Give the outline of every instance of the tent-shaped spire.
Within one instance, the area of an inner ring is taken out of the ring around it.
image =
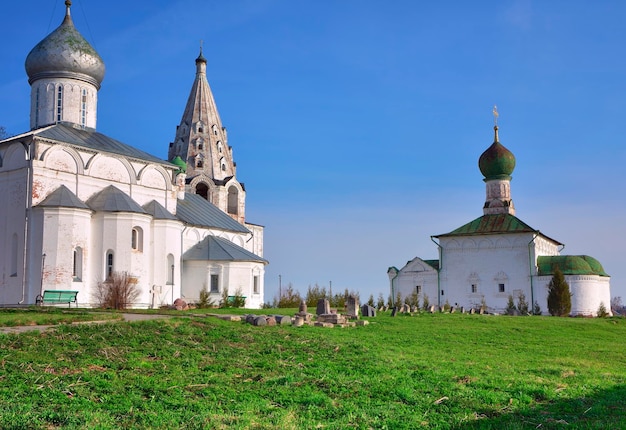
[[[168,161],[178,156],[187,164],[187,178],[192,178],[202,173],[216,182],[222,181],[235,176],[235,164],[232,157],[232,151],[228,144],[226,131],[222,124],[213,95],[206,76],[206,69],[207,61],[201,50],[196,62],[196,76],[180,123],[177,129],[174,142],[170,143]]]

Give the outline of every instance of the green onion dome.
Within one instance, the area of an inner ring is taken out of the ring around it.
[[[512,152],[510,151],[499,142],[498,135],[498,126],[494,127],[495,136],[493,144],[479,157],[479,168],[486,180],[511,179],[511,175],[515,167],[515,158]]]
[[[178,173],[186,173],[187,165],[181,157],[177,155],[171,160],[169,161],[173,164],[179,167]]]

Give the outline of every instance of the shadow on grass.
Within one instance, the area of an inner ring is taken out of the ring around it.
[[[461,430],[468,429],[573,429],[626,429],[626,385],[620,385],[609,389],[599,391],[592,395],[581,398],[557,400],[543,403],[511,413],[504,411],[495,414],[491,411],[478,411],[476,416],[480,417],[475,421],[458,426],[453,428]]]

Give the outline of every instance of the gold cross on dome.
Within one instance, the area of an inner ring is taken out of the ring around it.
[[[494,125],[497,126],[497,123],[499,115],[496,104],[494,106],[492,111],[494,118]]]

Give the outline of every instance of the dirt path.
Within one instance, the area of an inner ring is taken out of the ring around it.
[[[0,327],[0,333],[7,334],[17,334],[32,331],[45,331],[53,328],[57,325],[30,325],[28,326],[22,326]],[[169,318],[171,317],[167,315],[148,314],[126,313],[121,314],[123,320],[129,322],[158,319]],[[71,324],[98,324],[121,321],[122,320],[102,320],[100,321],[93,321],[75,322]]]

